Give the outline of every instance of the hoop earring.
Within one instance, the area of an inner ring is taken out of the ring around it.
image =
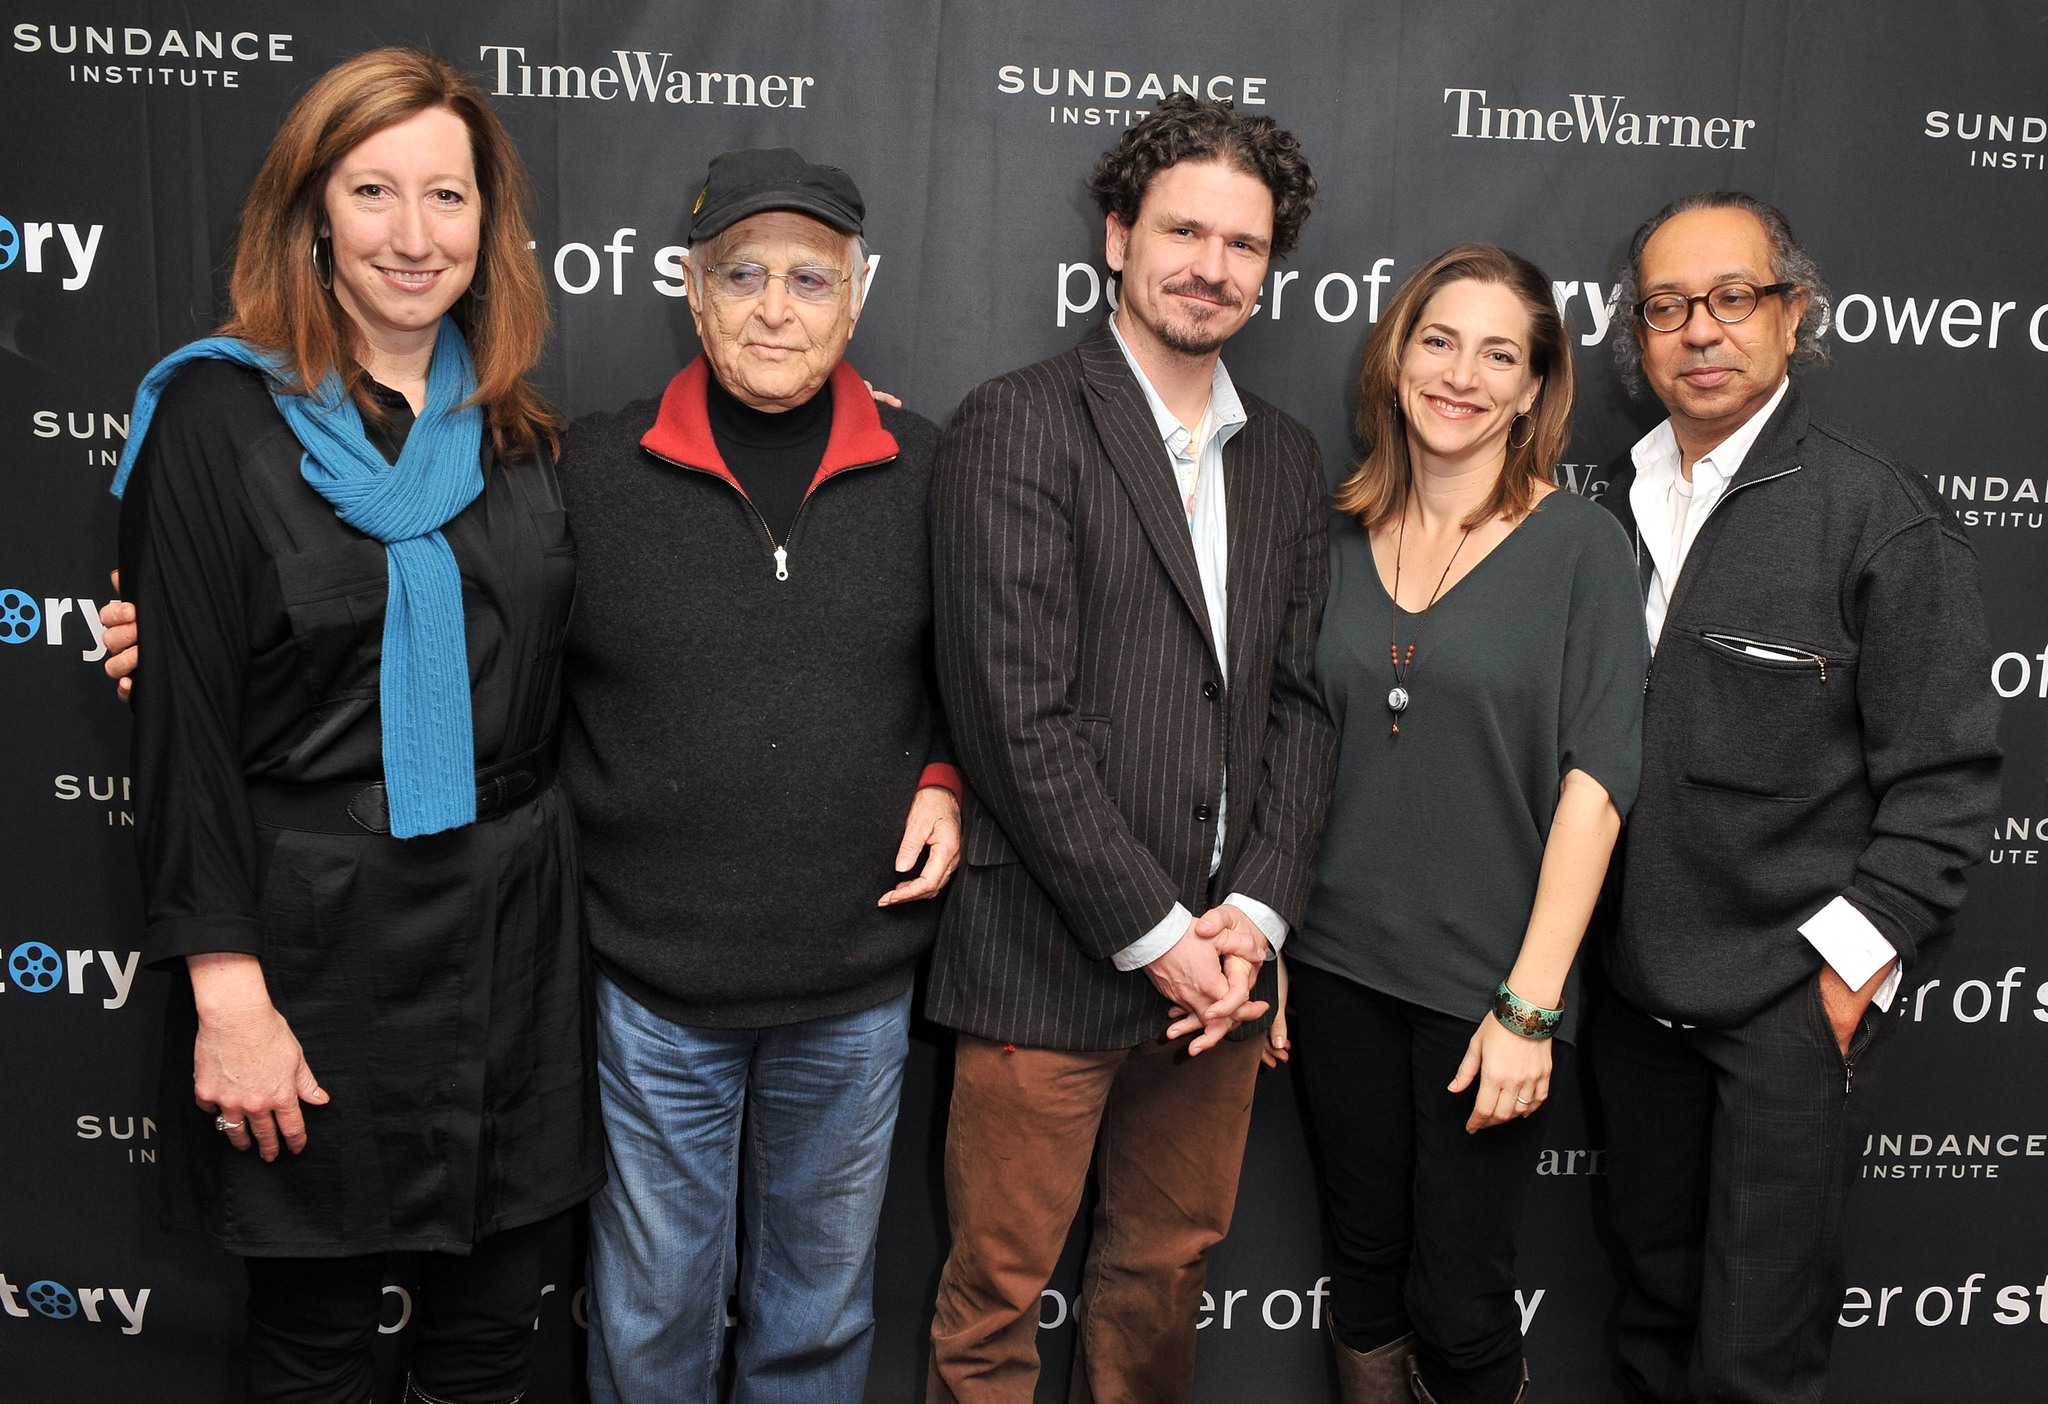
[[[311,260],[316,279],[324,290],[332,290],[333,269],[331,241],[328,237],[316,235],[311,246]],[[323,263],[323,245],[325,256]]]
[[[1533,418],[1526,413],[1518,413],[1511,422],[1509,435],[1507,440],[1509,447],[1518,450],[1526,448],[1533,439],[1535,428]],[[1529,428],[1522,440],[1518,442],[1513,438],[1515,424],[1526,420]]]

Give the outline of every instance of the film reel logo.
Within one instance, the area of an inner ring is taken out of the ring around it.
[[[0,586],[0,645],[23,645],[39,638],[50,646],[76,646],[81,661],[94,664],[106,656],[99,615],[102,603],[82,594],[75,596],[40,596],[24,588]],[[96,450],[112,460],[112,450]],[[68,639],[66,629],[67,618],[73,624]],[[54,420],[56,412],[42,411]]]
[[[12,1282],[4,1271],[0,1271],[0,1310],[7,1317],[25,1319],[38,1315],[48,1320],[65,1321],[82,1316],[85,1322],[117,1327],[123,1336],[140,1335],[154,1288],[145,1287],[132,1291],[118,1287],[82,1286],[75,1289],[51,1279],[39,1279],[22,1286]]]
[[[47,993],[55,988],[63,970],[63,961],[59,952],[43,942],[31,941],[17,945],[7,959],[8,978],[17,987],[29,993]]]
[[[76,1315],[78,1310],[76,1296],[62,1284],[46,1279],[32,1282],[23,1293],[30,1306],[44,1316],[53,1319],[67,1319]]]
[[[26,643],[35,637],[40,630],[42,621],[40,608],[35,598],[16,588],[0,588],[0,643],[17,644]]]
[[[116,1010],[126,1007],[136,987],[142,952],[82,949],[61,950],[41,940],[29,940],[4,953],[4,966],[0,966],[0,990],[10,984],[26,993],[39,995],[55,991],[62,980],[71,996],[98,996],[102,1010]]]

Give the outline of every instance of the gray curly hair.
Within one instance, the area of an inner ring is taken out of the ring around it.
[[[1651,389],[1641,366],[1641,344],[1635,332],[1634,308],[1641,298],[1639,285],[1641,254],[1652,235],[1674,216],[1696,210],[1729,208],[1747,211],[1763,225],[1771,244],[1773,281],[1798,283],[1809,295],[1789,364],[1794,373],[1832,362],[1831,350],[1826,341],[1832,318],[1832,296],[1814,259],[1797,240],[1786,217],[1777,208],[1743,191],[1707,190],[1676,199],[1643,223],[1632,236],[1614,297],[1615,313],[1626,318],[1629,326],[1613,337],[1613,354],[1618,377],[1631,398],[1648,398]]]

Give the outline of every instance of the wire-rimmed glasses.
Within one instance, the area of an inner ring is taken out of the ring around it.
[[[849,275],[835,269],[812,266],[801,266],[776,274],[756,262],[728,261],[712,265],[705,270],[711,287],[719,295],[735,300],[747,299],[764,294],[771,279],[782,279],[791,298],[811,303],[828,303],[835,300]]]

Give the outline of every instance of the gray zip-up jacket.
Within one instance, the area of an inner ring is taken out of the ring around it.
[[[1699,532],[1680,572],[1646,683],[1641,790],[1616,862],[1620,898],[1602,946],[1606,967],[1619,992],[1652,1014],[1705,1026],[1738,1025],[1820,968],[1821,958],[1797,927],[1839,894],[1857,907],[1915,971],[1944,947],[1965,894],[1964,870],[1984,857],[1999,796],[1998,702],[1993,694],[1977,557],[1961,527],[1924,478],[1880,446],[1837,424],[1811,416],[1796,381]],[[1649,559],[1628,501],[1635,465],[1624,459],[1600,499],[1628,530],[1647,580]],[[1800,661],[1752,656],[1752,643]]]

